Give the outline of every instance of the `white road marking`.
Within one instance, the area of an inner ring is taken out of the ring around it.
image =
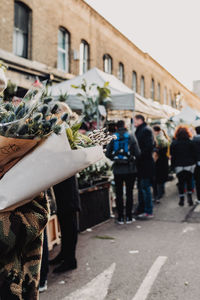
[[[195,209],[194,208],[194,212],[199,213],[200,211],[200,205],[197,205]]]
[[[195,228],[191,226],[188,226],[184,228],[182,232],[182,234],[184,234],[188,232],[194,231],[195,229]]]
[[[145,300],[149,294],[154,283],[162,267],[165,263],[167,259],[167,257],[163,256],[159,256],[154,263],[150,269],[142,283],[133,299],[134,300]]]
[[[68,296],[62,299],[65,300],[104,300],[107,295],[109,286],[116,267],[116,263],[113,263],[111,266],[102,273],[97,276],[91,281],[80,289],[72,293]]]

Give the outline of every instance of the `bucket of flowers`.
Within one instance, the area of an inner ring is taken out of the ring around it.
[[[79,133],[80,124],[74,123],[71,127],[70,122],[71,116],[60,107],[60,103],[56,102],[52,97],[48,96],[45,91],[45,86],[38,84],[32,86],[19,105],[17,107],[12,103],[5,103],[2,99],[0,105],[0,204],[0,210],[12,209],[25,203],[31,200],[41,192],[71,176],[99,160],[103,157],[103,146],[111,140],[111,137],[103,130],[91,133],[90,136],[85,136]],[[6,87],[5,77],[0,76],[0,81],[5,82],[2,89]]]

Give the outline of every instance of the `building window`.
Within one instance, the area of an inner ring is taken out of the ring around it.
[[[167,104],[167,88],[165,86],[164,91],[164,104]]]
[[[86,41],[82,40],[80,46],[80,73],[79,71],[80,75],[81,75],[87,72],[89,68],[89,45]]]
[[[155,83],[153,78],[152,77],[151,84],[151,99],[154,100],[155,98]]]
[[[157,97],[157,98],[160,103],[161,99],[161,87],[159,82],[158,84]]]
[[[103,62],[104,72],[111,74],[112,74],[112,59],[110,55],[106,54],[103,56]]]
[[[137,91],[137,75],[135,71],[133,71],[132,78],[132,88],[136,93]]]
[[[15,2],[14,7],[14,26],[13,47],[13,51],[15,55],[20,56],[26,58],[28,58],[28,50],[30,31],[29,33],[30,23],[30,10],[27,6],[20,2]]]
[[[60,28],[58,32],[58,61],[57,65],[58,69],[62,70],[68,73],[69,73],[69,58],[70,40],[70,36],[69,32],[65,29],[64,28]]]
[[[124,81],[124,67],[123,63],[119,63],[119,75],[118,73],[119,81],[120,79],[123,83]]]
[[[168,105],[172,106],[172,95],[170,90],[169,92],[169,98]]]
[[[141,76],[140,88],[140,92],[141,96],[145,97],[145,81],[144,76]]]

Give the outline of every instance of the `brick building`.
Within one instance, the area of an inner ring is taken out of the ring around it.
[[[192,107],[200,110],[200,98],[185,87],[149,55],[143,52],[138,48],[92,8],[82,0],[25,0],[21,1],[7,0],[0,0],[0,59],[4,60],[9,66],[7,73],[8,77],[21,88],[29,88],[35,77],[46,78],[51,78],[54,82],[58,82],[67,79],[84,72],[88,69],[95,66],[120,78],[128,86],[146,98],[151,98],[157,101],[177,107],[186,103]],[[182,99],[182,103],[178,103],[178,99]]]

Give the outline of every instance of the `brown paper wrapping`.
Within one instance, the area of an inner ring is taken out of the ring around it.
[[[28,140],[30,139],[21,139],[11,138],[0,136],[0,178],[11,168],[26,154],[31,150],[38,144],[40,140],[38,139]]]

